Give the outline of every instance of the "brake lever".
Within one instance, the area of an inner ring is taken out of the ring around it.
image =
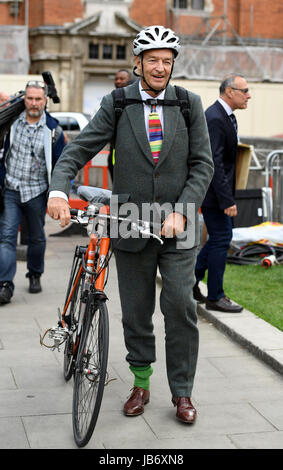
[[[157,240],[158,240],[161,245],[165,244],[164,243],[164,241],[159,237],[155,234],[149,231],[144,230],[140,230],[140,233],[143,234],[148,235]]]

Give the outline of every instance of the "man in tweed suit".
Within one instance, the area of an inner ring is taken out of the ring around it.
[[[117,195],[119,202],[132,202],[141,212],[146,204],[166,205],[173,208],[166,216],[162,226],[163,246],[152,238],[126,239],[115,243],[115,249],[125,342],[128,353],[126,358],[134,375],[134,387],[131,395],[124,406],[124,415],[136,416],[144,412],[144,406],[149,400],[149,378],[152,373],[151,365],[155,360],[155,342],[152,319],[155,306],[155,290],[157,267],[162,277],[162,287],[160,303],[165,322],[165,338],[167,375],[173,403],[177,408],[177,418],[186,423],[194,423],[197,413],[191,402],[191,397],[198,353],[198,335],[196,305],[192,293],[194,282],[194,268],[199,240],[198,211],[204,197],[213,174],[213,165],[206,122],[200,99],[196,94],[189,93],[191,113],[189,134],[179,106],[157,106],[163,134],[162,148],[156,164],[153,159],[149,143],[148,120],[150,106],[142,102],[126,106],[119,120],[116,138],[113,195]],[[70,188],[70,182],[81,168],[113,138],[115,123],[115,114],[112,94],[103,97],[100,109],[86,128],[66,149],[54,171],[50,189],[48,209],[53,218],[60,219],[62,227],[69,223],[70,215],[67,198]],[[175,89],[169,83],[175,58],[180,48],[178,37],[170,29],[160,26],[151,26],[140,32],[134,41],[135,69],[140,78],[137,82],[125,88],[126,99],[140,99],[177,100]],[[189,238],[192,242],[178,250],[178,238],[185,230],[190,232]],[[190,211],[194,207],[193,218]]]

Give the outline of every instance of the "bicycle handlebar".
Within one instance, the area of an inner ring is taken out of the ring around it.
[[[91,220],[96,218],[110,221],[111,220],[117,222],[125,222],[131,225],[131,229],[144,235],[149,236],[159,241],[162,246],[164,242],[160,237],[150,230],[155,227],[152,222],[140,220],[140,219],[135,220],[124,217],[114,215],[104,214],[100,214],[98,207],[95,206],[95,204],[90,204],[86,210],[76,209],[70,208],[71,218],[71,222],[75,223],[79,223],[87,228],[89,225]]]

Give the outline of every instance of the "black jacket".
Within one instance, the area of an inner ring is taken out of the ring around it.
[[[235,171],[238,141],[236,132],[229,116],[219,101],[217,101],[207,109],[205,113],[207,122],[214,164],[214,175],[202,205],[202,207],[218,208],[222,210],[235,204],[234,196],[235,194]]]

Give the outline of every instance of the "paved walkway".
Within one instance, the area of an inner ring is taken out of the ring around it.
[[[144,415],[133,418],[123,417],[122,407],[132,385],[132,376],[124,359],[126,352],[123,344],[120,303],[117,289],[115,264],[112,258],[107,291],[109,295],[110,335],[109,374],[113,380],[106,387],[101,411],[95,431],[87,449],[244,449],[283,448],[283,334],[245,310],[240,314],[216,314],[202,310],[199,321],[200,335],[200,348],[198,366],[192,400],[198,411],[198,421],[192,426],[185,425],[175,420],[175,408],[171,405],[170,394],[165,371],[163,318],[157,303],[154,321],[157,340],[157,360],[151,382],[151,401],[146,407]],[[27,290],[28,281],[25,277],[26,267],[23,261],[18,262],[15,294],[11,303],[0,307],[0,449],[32,449],[75,448],[72,432],[71,408],[72,400],[72,381],[65,383],[62,372],[63,352],[53,352],[39,345],[39,336],[49,327],[57,324],[57,307],[62,305],[73,248],[78,243],[85,244],[87,239],[79,235],[69,237],[48,237],[45,274],[42,279],[43,293],[30,295]],[[60,232],[59,224],[47,217],[47,234]]]

